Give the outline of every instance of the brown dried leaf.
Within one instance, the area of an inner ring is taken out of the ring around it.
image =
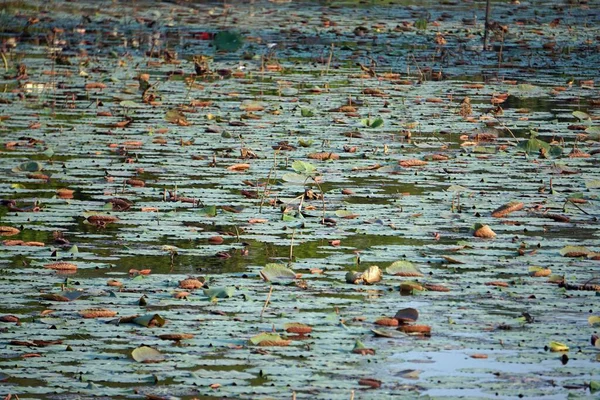
[[[418,166],[423,166],[428,164],[426,161],[417,159],[409,159],[407,160],[403,160],[398,162],[399,165],[405,168],[413,167]]]
[[[77,270],[77,265],[71,263],[65,262],[55,262],[57,263],[53,263],[44,265],[44,268],[56,270],[63,270],[73,271]]]

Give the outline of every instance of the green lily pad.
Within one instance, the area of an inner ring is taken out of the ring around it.
[[[400,260],[393,263],[385,269],[388,274],[400,276],[408,276],[419,277],[424,275],[414,264],[409,261]]]
[[[212,299],[219,298],[228,298],[232,297],[235,291],[235,287],[218,287],[220,288],[216,288],[204,289],[203,291],[204,295]]]
[[[232,52],[236,51],[242,47],[243,43],[243,37],[239,33],[231,31],[221,31],[216,33],[213,40],[213,43],[217,51],[225,51]]]
[[[285,284],[289,284],[293,282],[296,278],[296,273],[292,270],[281,264],[273,263],[269,263],[260,271],[260,275],[265,281],[274,283]]]

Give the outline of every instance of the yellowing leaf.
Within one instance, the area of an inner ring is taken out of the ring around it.
[[[549,347],[550,351],[555,352],[563,352],[569,351],[569,347],[562,343],[554,341],[552,341],[551,343],[550,341]]]

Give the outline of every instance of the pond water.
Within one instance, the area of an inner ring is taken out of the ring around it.
[[[93,2],[44,2],[7,0],[0,11],[2,47],[0,87],[0,234],[0,391],[23,399],[140,398],[220,399],[229,398],[381,399],[394,396],[444,398],[579,398],[597,394],[600,379],[598,334],[600,141],[598,76],[600,10],[590,1],[492,2],[489,49],[483,49],[485,2],[479,1],[295,1],[193,2],[179,1]],[[396,323],[417,309],[419,318],[397,328],[374,323]],[[312,330],[307,335],[292,335],[294,329]]]

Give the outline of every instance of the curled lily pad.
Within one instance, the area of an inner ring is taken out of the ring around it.
[[[374,265],[375,266],[370,266],[364,273],[363,271],[362,277],[363,281],[367,284],[371,284],[379,282],[382,278],[382,274],[381,270],[378,266]]]
[[[153,348],[146,346],[140,346],[132,351],[131,354],[132,357],[135,361],[143,363],[154,363],[164,361],[165,358],[164,355],[157,350]]]
[[[388,267],[386,268],[386,272],[393,275],[400,276],[420,277],[424,274],[414,264],[409,261],[400,260],[393,263]]]
[[[265,281],[274,283],[287,284],[292,283],[297,277],[295,272],[285,266],[281,264],[273,263],[269,263],[260,271],[260,275]]]
[[[362,282],[362,272],[352,271],[350,271],[346,273],[345,278],[346,282],[349,283],[354,284],[358,284]]]
[[[401,323],[409,323],[416,322],[418,318],[419,314],[417,309],[411,308],[405,308],[400,310],[399,310],[394,317],[396,319]]]
[[[367,348],[365,344],[361,341],[360,340],[356,340],[354,347],[352,351],[354,353],[364,355],[375,355],[375,350],[370,348]]]
[[[156,327],[154,326],[163,327],[167,321],[158,314],[146,314],[141,316],[135,315],[119,319],[119,323],[133,323],[141,326],[148,327]]]

